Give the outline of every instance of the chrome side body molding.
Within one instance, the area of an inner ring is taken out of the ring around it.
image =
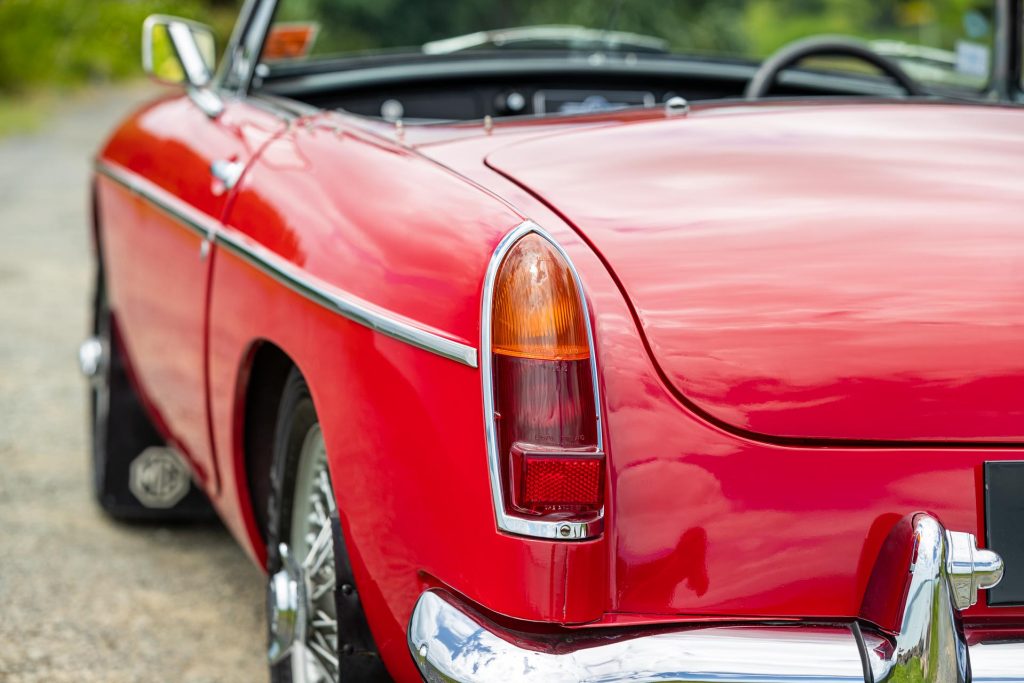
[[[386,336],[473,368],[477,368],[477,350],[471,346],[446,338],[405,320],[400,316],[372,305],[299,271],[295,266],[269,250],[226,229],[215,219],[199,211],[129,170],[99,160],[96,164],[97,172],[145,199],[167,215],[202,238],[205,246],[199,257],[205,257],[209,242],[216,242],[275,280],[308,299],[354,322]]]
[[[291,264],[263,247],[225,232],[219,232],[217,236],[217,242],[255,267],[295,292],[345,318],[379,333],[410,345],[473,368],[477,367],[477,352],[475,348],[446,338],[404,321],[397,315],[380,309],[354,297],[344,295],[340,291],[296,270]]]
[[[958,618],[959,598],[978,588],[993,587],[1002,575],[1002,561],[993,552],[975,549],[972,535],[946,531],[934,517],[922,513],[902,520],[884,547],[868,589],[865,609],[869,612],[892,607],[891,600],[903,605],[900,631],[894,638],[860,624],[713,626],[625,634],[581,629],[570,639],[508,631],[442,591],[431,590],[420,595],[409,624],[407,645],[427,683],[481,683],[500,680],[545,683],[601,683],[651,681],[690,683],[801,683],[893,683],[907,681],[930,683],[1024,683],[1024,642],[966,644]]]

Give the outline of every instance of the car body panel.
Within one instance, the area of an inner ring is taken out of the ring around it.
[[[611,127],[498,147],[487,162],[549,202],[578,227],[609,264],[630,301],[661,372],[699,412],[745,433],[783,439],[964,442],[1024,442],[1024,296],[1024,247],[1019,218],[1024,212],[1024,179],[1018,170],[1024,151],[1024,121],[1015,109],[949,106],[848,105],[765,113],[742,108],[642,124]]]
[[[255,344],[272,343],[293,359],[308,382],[323,426],[333,479],[356,577],[378,647],[392,671],[413,675],[403,633],[416,599],[426,586],[450,586],[498,612],[529,620],[586,622],[599,618],[604,610],[605,562],[606,542],[566,545],[511,537],[496,531],[484,454],[479,370],[379,334],[292,291],[228,249],[218,246],[215,253],[210,316],[210,385],[214,439],[225,481],[220,506],[233,532],[261,559],[262,542],[250,515],[241,427],[247,366]],[[234,240],[251,242],[283,258],[310,278],[322,277],[351,296],[449,338],[477,345],[481,286],[489,255],[502,236],[523,219],[503,202],[415,153],[347,128],[340,117],[295,126],[269,144],[244,177],[222,230]],[[567,599],[569,584],[577,598]]]
[[[644,344],[632,312],[601,259],[588,250],[570,250],[594,310],[595,338],[603,382],[610,473],[609,534],[611,538],[609,610],[601,622],[611,624],[771,618],[812,619],[855,618],[861,615],[861,601],[884,538],[902,516],[921,510],[937,515],[949,528],[975,533],[984,544],[983,461],[1024,459],[1022,447],[881,447],[840,445],[812,447],[774,444],[743,436],[702,419],[665,384]],[[551,230],[565,221],[539,198],[481,161],[503,143],[494,138],[480,137],[426,149],[434,158],[495,191]],[[1022,607],[989,608],[982,601],[964,613],[967,624],[1018,624],[1024,613]],[[878,625],[893,630],[895,623]]]
[[[211,163],[219,159],[246,160],[252,158],[265,141],[284,128],[280,119],[244,103],[233,103],[216,122],[211,120],[185,96],[159,101],[129,118],[100,154],[100,158],[114,173],[122,173],[162,201],[195,218],[189,225],[105,174],[99,181],[99,204],[104,218],[101,243],[109,299],[140,391],[170,441],[189,459],[202,483],[216,490],[217,474],[211,449],[206,397],[206,318],[210,260],[204,256],[206,233],[219,222],[230,195],[210,174]]]

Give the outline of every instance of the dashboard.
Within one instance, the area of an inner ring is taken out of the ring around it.
[[[740,96],[743,87],[725,88],[718,84],[687,85],[682,89],[671,83],[574,79],[545,82],[512,81],[508,82],[467,82],[393,85],[332,92],[308,96],[303,100],[312,105],[329,109],[342,109],[360,115],[380,118],[389,121],[473,120],[487,116],[498,117],[561,113],[565,114],[584,113],[639,106],[653,106],[679,95],[689,100],[712,99]]]
[[[677,96],[693,101],[742,97],[744,89],[757,70],[757,64],[674,59],[612,60],[537,59],[524,56],[517,58],[436,61],[423,59],[397,64],[369,64],[332,70],[318,64],[316,70],[268,72],[253,86],[274,95],[292,98],[323,109],[342,109],[355,114],[391,121],[423,122],[447,120],[473,120],[488,117],[584,113],[640,106],[655,106]],[[894,92],[892,84],[882,79],[855,78],[798,70],[784,73],[774,94],[786,96],[891,96]]]

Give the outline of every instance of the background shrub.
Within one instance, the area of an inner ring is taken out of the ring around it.
[[[146,16],[155,13],[166,13],[195,19],[212,25],[219,35],[218,49],[223,47],[236,15],[238,1],[228,0],[0,0],[0,93],[17,93],[36,86],[66,86],[124,78],[140,74],[141,26]]]

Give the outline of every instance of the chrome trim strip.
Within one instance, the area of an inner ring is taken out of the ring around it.
[[[228,249],[282,284],[308,299],[354,322],[386,336],[473,368],[477,367],[477,349],[441,336],[380,312],[369,304],[348,296],[343,296],[331,287],[306,274],[298,273],[293,265],[261,246],[247,242],[228,232],[222,231],[217,236],[218,241]]]
[[[214,219],[202,213],[141,177],[125,169],[107,162],[97,161],[96,170],[146,200],[186,227],[207,240],[215,240],[254,267],[304,297],[354,322],[386,336],[473,368],[477,368],[477,350],[470,346],[447,338],[400,319],[395,314],[381,310],[369,303],[347,295],[305,273],[299,272],[295,266],[266,248],[237,236]]]
[[[864,683],[865,675],[858,643],[849,627],[754,626],[708,627],[650,633],[633,637],[578,632],[572,641],[508,633],[481,617],[460,608],[438,591],[423,592],[413,611],[407,633],[408,647],[424,679],[429,683],[490,683],[498,680],[524,683],[611,683],[633,681],[659,681],[684,683]]]
[[[167,215],[188,229],[205,239],[209,239],[216,235],[219,225],[219,221],[200,211],[144,178],[122,167],[103,161],[97,161],[95,165],[96,171],[127,189],[134,194],[147,200]]]
[[[498,270],[506,254],[519,239],[530,233],[535,233],[542,237],[558,252],[568,265],[575,281],[583,309],[587,313],[586,328],[590,352],[590,361],[597,422],[597,449],[603,451],[603,425],[595,350],[589,306],[579,274],[565,250],[547,232],[531,221],[524,221],[501,239],[493,254],[485,276],[482,300],[480,357],[488,467],[493,504],[498,528],[509,533],[532,537],[570,541],[592,538],[601,534],[604,528],[603,509],[597,519],[587,522],[559,522],[532,520],[510,515],[506,512],[501,482],[500,467],[495,419],[493,375],[491,348],[491,324],[493,308],[493,291]]]

